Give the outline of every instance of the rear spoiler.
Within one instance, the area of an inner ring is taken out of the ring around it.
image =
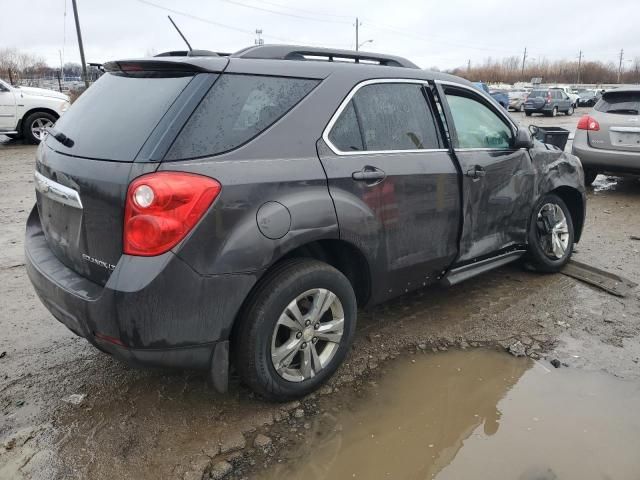
[[[116,73],[121,73],[134,75],[146,72],[165,73],[192,73],[207,72],[207,69],[191,63],[170,61],[146,60],[129,60],[125,61],[111,61],[104,64],[103,67],[105,72]]]

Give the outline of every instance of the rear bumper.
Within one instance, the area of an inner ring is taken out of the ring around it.
[[[135,257],[123,255],[104,287],[79,275],[60,262],[49,248],[43,234],[37,209],[35,207],[28,218],[25,242],[25,262],[28,275],[38,296],[53,316],[78,335],[84,337],[98,348],[130,364],[182,368],[209,368],[215,347],[228,340],[236,314],[255,282],[255,276],[249,274],[205,276],[199,274],[171,252],[155,257]]]
[[[546,105],[542,107],[538,108],[533,107],[525,104],[524,107],[525,112],[538,113],[544,113],[551,112],[553,109],[553,105]]]
[[[587,131],[576,130],[575,136],[572,147],[572,153],[579,157],[584,167],[604,171],[626,173],[640,174],[640,152],[627,152],[618,150],[598,149],[591,147],[588,142]]]

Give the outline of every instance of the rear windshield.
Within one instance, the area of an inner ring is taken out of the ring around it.
[[[533,90],[529,95],[530,98],[536,98],[541,97],[539,98],[544,98],[547,96],[548,92],[548,90]]]
[[[636,91],[632,92],[609,92],[605,93],[595,106],[596,110],[607,113],[611,113],[637,115],[640,113],[640,91]]]
[[[50,137],[46,143],[56,150],[76,156],[98,159],[121,161],[133,161],[147,138],[169,107],[193,77],[189,76],[166,78],[145,78],[124,76],[110,73],[106,73],[73,103],[71,108],[57,121],[55,129],[73,140],[74,144],[70,149]]]
[[[318,84],[318,80],[250,75],[224,74],[215,83],[191,116],[166,156],[166,160],[176,160],[215,155],[237,148],[254,138],[274,123],[292,108]]]

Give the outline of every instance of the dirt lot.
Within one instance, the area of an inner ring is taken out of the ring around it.
[[[446,290],[435,288],[410,294],[360,314],[356,341],[349,359],[326,388],[299,403],[277,405],[261,402],[235,381],[226,397],[213,392],[202,373],[131,369],[102,354],[54,320],[37,299],[25,274],[22,246],[24,223],[34,201],[32,176],[35,148],[3,140],[0,136],[0,246],[0,356],[0,478],[173,478],[200,479],[205,471],[207,476],[253,477],[264,464],[285,461],[282,451],[303,441],[309,420],[345,404],[344,394],[355,400],[349,407],[357,410],[358,392],[365,392],[369,382],[378,381],[391,358],[417,351],[439,356],[443,350],[477,347],[506,348],[520,339],[528,356],[547,366],[552,358],[587,372],[598,371],[640,383],[640,297],[637,289],[625,298],[618,298],[563,275],[537,275],[512,265]],[[587,227],[575,258],[640,283],[640,241],[630,238],[640,235],[640,181],[601,176],[589,194]],[[526,119],[519,113],[523,123],[553,124],[574,130],[580,112],[572,117]]]

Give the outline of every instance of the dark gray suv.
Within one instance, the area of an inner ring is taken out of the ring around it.
[[[578,158],[535,141],[490,97],[460,78],[421,70],[405,59],[389,56],[288,46],[257,46],[230,55],[172,56],[107,63],[106,72],[63,116],[38,149],[35,175],[37,200],[26,226],[27,272],[41,300],[58,320],[105,352],[133,364],[208,369],[215,388],[224,392],[232,365],[243,382],[266,398],[281,400],[305,395],[326,380],[345,359],[355,331],[357,310],[437,282],[450,285],[521,258],[532,268],[551,273],[563,267],[580,237],[585,217],[583,174]]]

